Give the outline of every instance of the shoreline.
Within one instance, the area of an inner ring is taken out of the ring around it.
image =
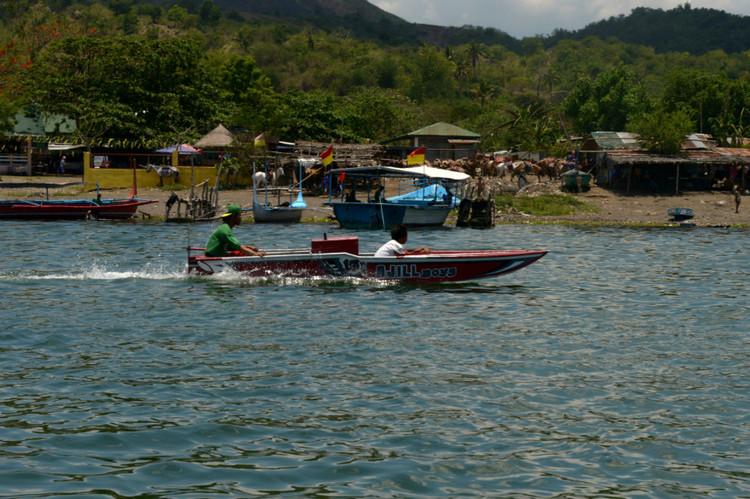
[[[735,213],[735,204],[733,194],[727,191],[691,191],[673,195],[645,194],[630,194],[607,190],[595,185],[587,192],[571,194],[559,192],[559,181],[529,184],[523,194],[531,196],[542,194],[563,194],[572,196],[594,207],[596,211],[588,212],[582,211],[560,216],[537,216],[514,211],[508,212],[496,210],[495,225],[521,224],[614,226],[693,227],[750,227],[750,197],[740,200],[739,213]],[[138,190],[138,197],[156,200],[160,202],[144,206],[138,211],[134,220],[153,220],[164,221],[166,209],[165,203],[171,194],[170,190],[143,188]],[[303,197],[308,206],[303,212],[302,223],[330,223],[334,223],[332,210],[322,205],[329,197],[303,191]],[[252,210],[252,188],[223,191],[219,192],[219,205],[238,204],[244,208]],[[52,176],[11,177],[3,176],[2,182],[12,183],[33,182],[60,183],[78,181],[80,177]],[[2,188],[0,192],[0,199],[19,197],[29,199],[46,197],[45,190]],[[50,198],[65,199],[94,197],[97,189],[85,189],[77,185],[74,192],[59,196],[50,191]],[[682,222],[670,220],[668,210],[676,207],[693,209],[694,218]],[[122,198],[128,197],[131,191],[127,189],[102,189],[105,197]],[[500,191],[515,191],[510,183],[501,179],[494,179]],[[452,214],[445,223],[449,226],[455,225],[456,216]],[[175,191],[181,197],[187,197],[189,190]],[[177,212],[173,206],[172,215]],[[248,213],[247,220],[253,219]]]

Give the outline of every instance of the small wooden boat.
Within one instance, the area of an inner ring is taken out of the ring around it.
[[[138,207],[143,205],[158,202],[155,200],[131,198],[126,199],[108,199],[102,200],[102,204],[97,204],[90,200],[79,199],[75,200],[0,200],[0,219],[84,219],[88,218],[103,219],[124,219],[131,218],[135,213]]]
[[[562,189],[571,192],[582,192],[590,190],[590,183],[592,176],[591,174],[583,172],[576,168],[574,168],[560,175],[562,183]]]
[[[403,281],[408,282],[446,282],[472,280],[494,277],[516,271],[542,258],[548,252],[544,250],[479,250],[433,251],[429,254],[391,257],[376,257],[371,253],[359,254],[359,237],[348,236],[332,238],[313,239],[309,249],[267,251],[264,257],[245,256],[205,257],[204,248],[188,247],[188,273],[192,275],[210,275],[227,271],[253,277],[303,277],[345,278],[349,277]]]
[[[135,197],[136,189],[134,185],[131,197],[122,199],[101,199],[99,203],[89,199],[49,200],[49,189],[63,188],[83,184],[83,182],[63,183],[50,183],[25,182],[21,183],[2,183],[0,187],[17,189],[22,188],[46,188],[46,199],[26,200],[22,199],[10,200],[0,200],[0,219],[84,219],[88,218],[115,219],[126,219],[132,217],[139,206],[157,202],[157,200],[144,199]]]
[[[677,221],[681,221],[691,219],[695,216],[692,209],[675,207],[668,210],[668,215],[672,220]]]
[[[301,219],[303,209],[307,206],[302,197],[301,187],[298,192],[298,196],[297,200],[291,201],[295,190],[287,188],[272,188],[264,184],[263,191],[264,198],[262,202],[258,195],[258,187],[254,179],[253,190],[253,214],[255,223],[298,223]],[[281,202],[281,193],[289,193],[289,202]],[[272,197],[276,194],[276,205],[272,205],[269,201],[269,193]],[[253,165],[253,176],[255,180],[255,165]],[[266,176],[269,172],[265,171]]]

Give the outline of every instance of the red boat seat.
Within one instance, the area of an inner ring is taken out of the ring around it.
[[[336,237],[320,239],[312,239],[311,246],[312,253],[333,253],[344,252],[356,255],[358,255],[358,246],[359,238],[355,236],[345,236],[343,237]]]

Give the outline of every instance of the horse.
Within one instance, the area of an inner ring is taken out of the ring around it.
[[[540,166],[531,162],[523,161],[517,161],[513,163],[510,177],[512,181],[514,176],[516,176],[525,178],[530,175],[537,175],[537,183],[541,183],[542,170]]]
[[[552,180],[559,177],[561,168],[557,159],[550,157],[542,159],[538,163],[542,174],[546,174],[550,180]]]

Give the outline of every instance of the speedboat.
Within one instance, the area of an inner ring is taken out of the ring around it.
[[[516,271],[537,261],[546,254],[547,250],[455,250],[449,251],[435,250],[427,254],[378,257],[371,253],[359,253],[359,238],[355,236],[347,236],[318,239],[313,239],[309,249],[290,249],[266,251],[266,255],[261,257],[243,255],[219,257],[205,257],[204,248],[188,247],[188,273],[197,276],[233,272],[252,277],[358,278],[412,282],[448,282],[472,280],[494,277]]]

